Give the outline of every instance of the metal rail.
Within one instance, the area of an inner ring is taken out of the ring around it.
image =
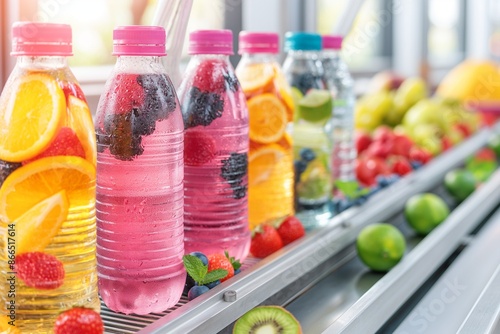
[[[465,142],[435,159],[426,166],[406,177],[389,188],[372,197],[365,205],[351,209],[333,218],[327,226],[310,233],[305,237],[277,252],[246,270],[236,277],[225,282],[216,288],[197,298],[195,302],[189,303],[169,313],[145,328],[139,333],[217,333],[229,325],[247,311],[264,302],[270,297],[320,266],[353,242],[361,229],[369,223],[386,219],[402,209],[406,200],[413,195],[426,190],[441,181],[447,171],[461,164],[466,158],[485,145],[491,133],[492,129],[484,129]],[[236,300],[229,302],[224,300],[227,294],[236,294]],[[481,191],[482,194],[488,187],[484,186]],[[486,202],[492,198],[482,198]]]

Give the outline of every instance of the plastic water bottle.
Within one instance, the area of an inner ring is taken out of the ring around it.
[[[97,272],[95,266],[95,179],[96,175],[95,162],[96,157],[95,136],[91,115],[84,96],[67,63],[67,58],[72,55],[72,38],[70,25],[60,24],[17,22],[12,27],[13,43],[12,55],[17,57],[16,65],[8,80],[0,97],[0,253],[2,259],[0,288],[2,333],[52,333],[55,320],[60,313],[79,305],[99,311],[100,304],[97,292]]]
[[[323,76],[323,68],[319,58],[322,42],[320,35],[312,33],[290,33],[285,34],[285,48],[288,53],[283,65],[283,70],[297,102],[297,106],[293,132],[294,148],[295,188],[295,198],[297,215],[307,229],[326,224],[331,216],[329,205],[332,193],[331,164],[331,121],[333,105],[332,95],[326,86]]]
[[[247,169],[248,159],[248,113],[244,94],[229,59],[229,55],[233,54],[232,32],[228,30],[201,30],[190,33],[189,52],[192,56],[188,65],[179,91],[185,130],[184,152],[185,162],[185,244],[186,252],[200,251],[208,255],[228,251],[229,255],[241,260],[245,259],[249,251],[251,237],[248,225]]]
[[[334,180],[350,181],[355,179],[354,165],[357,153],[356,152],[354,140],[354,111],[355,97],[353,89],[353,81],[347,66],[340,56],[340,52],[343,38],[340,36],[330,36],[323,36],[323,51],[321,55],[321,59],[324,70],[324,80],[334,99],[334,105],[333,116],[331,124],[332,128],[332,141],[333,145],[332,152],[332,176]]]
[[[126,26],[115,28],[113,35],[113,54],[119,58],[100,98],[96,115],[97,151],[97,257],[100,295],[108,307],[116,312],[143,314],[162,311],[176,304],[182,295],[186,274],[181,260],[184,253],[183,229],[183,124],[180,106],[172,84],[159,59],[165,55],[165,32],[163,28],[152,26]]]
[[[292,139],[289,132],[293,121],[295,107],[289,86],[285,79],[276,56],[279,52],[279,34],[268,33],[241,32],[239,36],[239,52],[243,56],[237,67],[236,72],[246,96],[250,119],[249,186],[249,221],[251,229],[261,224],[285,217],[294,213],[293,196],[293,156]]]

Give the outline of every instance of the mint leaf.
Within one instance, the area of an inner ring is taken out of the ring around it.
[[[239,260],[237,260],[233,257],[230,257],[228,252],[227,250],[223,253],[225,253],[226,258],[228,258],[231,263],[232,266],[234,270],[239,270],[237,269],[241,268],[241,264]]]
[[[195,282],[202,284],[201,282],[202,282],[206,275],[208,270],[207,266],[205,266],[199,258],[195,256],[191,255],[184,255],[183,258],[183,262],[187,272]]]
[[[201,285],[203,285],[214,282],[223,278],[227,276],[228,272],[227,270],[223,269],[217,269],[206,273],[206,274],[203,279],[199,282],[197,282]]]
[[[336,180],[335,182],[335,186],[347,197],[352,198],[350,199],[355,199],[359,197],[358,192],[359,185],[357,181],[348,181]]]

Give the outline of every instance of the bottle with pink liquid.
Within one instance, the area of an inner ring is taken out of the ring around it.
[[[175,305],[181,297],[186,275],[182,261],[184,252],[183,231],[183,131],[184,127],[179,103],[172,84],[159,58],[165,55],[165,32],[163,28],[152,26],[127,26],[115,28],[113,35],[113,54],[119,57],[99,103],[95,120],[97,139],[97,243],[98,283],[100,295],[108,307],[116,312],[142,314],[162,311]]]
[[[231,256],[243,261],[248,254],[250,243],[250,232],[248,226],[247,179],[248,131],[248,114],[245,97],[229,60],[229,55],[233,55],[232,32],[228,30],[203,30],[191,33],[190,37],[189,52],[192,56],[179,90],[185,129],[184,153],[185,171],[184,187],[185,191],[185,243],[186,253],[197,251],[207,254],[222,253],[227,250]]]

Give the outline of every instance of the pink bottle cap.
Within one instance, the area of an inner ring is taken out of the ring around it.
[[[16,56],[28,55],[29,56],[72,56],[72,30],[70,25],[64,24],[43,23],[25,22],[15,22],[12,28],[12,50],[11,55]]]
[[[342,36],[334,35],[325,35],[322,37],[323,49],[331,49],[340,50],[342,46],[343,38]]]
[[[248,53],[270,53],[275,54],[279,53],[279,36],[277,33],[259,32],[252,32],[242,31],[239,35],[239,54]]]
[[[199,30],[191,33],[190,36],[189,53],[190,55],[203,54],[215,54],[232,55],[234,54],[233,47],[233,35],[231,30]]]
[[[114,29],[113,34],[113,55],[122,56],[166,56],[166,51],[165,47],[166,39],[166,33],[164,28],[159,26],[121,26]]]

